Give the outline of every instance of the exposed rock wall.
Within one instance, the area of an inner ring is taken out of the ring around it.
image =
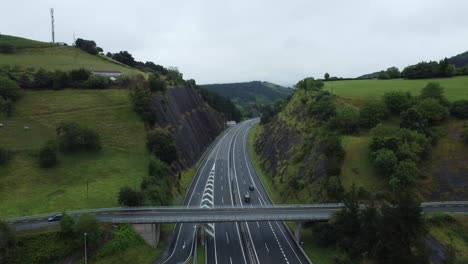
[[[192,166],[206,148],[223,130],[225,122],[218,113],[208,106],[195,89],[189,87],[181,86],[182,87],[169,88],[167,92],[164,96],[157,95],[152,98],[152,103],[155,110],[157,125],[170,130],[174,134],[178,151],[178,162],[175,164],[177,169],[183,169]]]
[[[275,186],[280,192],[280,196],[284,198],[284,202],[311,202],[321,200],[321,194],[315,190],[318,186],[317,181],[326,175],[326,159],[322,152],[323,144],[318,132],[320,124],[308,116],[307,112],[308,106],[314,102],[313,95],[297,91],[283,111],[279,114],[269,123],[261,127],[262,131],[257,138],[255,144],[255,149],[257,153],[261,158],[261,164],[263,168],[273,179]]]

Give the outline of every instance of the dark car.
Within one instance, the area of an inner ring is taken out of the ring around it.
[[[48,219],[49,222],[58,221],[61,219],[62,215],[63,214],[57,214],[49,218]]]
[[[249,188],[250,191],[254,191],[255,189],[254,185],[250,185]]]
[[[249,194],[246,194],[244,197],[244,201],[247,203],[251,202],[250,201],[250,197]]]

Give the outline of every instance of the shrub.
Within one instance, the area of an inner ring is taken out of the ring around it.
[[[69,77],[67,73],[62,71],[56,70],[52,75],[52,87],[54,90],[58,90],[62,89],[66,87],[69,81]]]
[[[311,104],[309,108],[309,114],[314,118],[319,120],[326,121],[333,116],[336,115],[336,108],[330,95],[325,93],[319,93],[316,99],[315,103]]]
[[[336,130],[344,134],[352,134],[358,132],[359,128],[359,113],[356,107],[349,106],[345,106],[337,112],[337,114],[328,120],[328,126],[332,129]]]
[[[65,237],[74,237],[75,235],[74,231],[75,219],[74,217],[70,215],[63,212],[62,216],[60,220],[61,231],[59,232]]]
[[[411,95],[407,93],[399,91],[391,91],[393,92],[388,92],[384,93],[383,97],[383,101],[386,105],[390,112],[394,114],[399,114],[404,111],[405,111],[411,107],[411,100],[412,102]]]
[[[0,53],[11,54],[9,53],[14,53],[15,49],[15,46],[11,45],[13,44],[7,43],[0,43]]]
[[[32,83],[31,79],[27,73],[24,73],[20,75],[18,80],[18,84],[21,88],[26,89],[32,88]]]
[[[150,160],[148,168],[148,175],[151,176],[158,178],[167,178],[169,171],[168,165],[159,159],[159,158],[153,156],[149,158],[151,159]]]
[[[335,134],[330,134],[325,138],[324,143],[324,147],[323,151],[325,155],[329,158],[335,157],[338,159],[340,159],[344,157],[345,153],[341,143],[341,140],[339,136]]]
[[[143,244],[145,243],[139,234],[134,231],[129,223],[125,223],[120,225],[119,225],[117,229],[113,232],[114,236],[113,239],[105,243],[102,248],[98,253],[97,257],[98,259],[106,256],[113,255],[123,252],[129,247],[135,245]]]
[[[129,97],[131,102],[134,110],[144,121],[149,123],[150,125],[154,124],[155,120],[155,116],[153,108],[151,104],[151,94],[149,90],[144,88],[140,83],[134,88],[130,90]]]
[[[401,120],[400,127],[409,129],[422,133],[426,133],[429,125],[428,122],[427,118],[421,112],[418,108],[412,107],[406,111],[401,113]]]
[[[332,246],[336,241],[336,234],[334,230],[334,227],[328,222],[323,223],[321,222],[316,222],[313,226],[312,230],[313,228],[314,239],[318,245],[326,247],[328,246]]]
[[[7,149],[0,147],[0,165],[5,164],[8,159],[9,159],[10,155],[9,151]]]
[[[310,91],[318,91],[322,89],[324,85],[323,81],[319,80],[315,80],[314,78],[310,77],[308,77],[298,82],[295,86],[298,89],[302,89]]]
[[[440,83],[436,82],[430,82],[421,90],[420,97],[422,100],[430,98],[434,99],[440,103],[441,104],[446,106],[448,105],[448,101],[444,96],[444,87],[441,86]]]
[[[89,128],[83,127],[74,122],[61,122],[57,128],[57,132],[60,150],[72,152],[79,150],[99,150],[101,147],[100,139],[98,134]]]
[[[449,112],[447,108],[443,106],[436,100],[432,98],[428,98],[416,104],[415,108],[419,111],[423,118],[427,119],[429,124],[432,125],[439,123],[444,120],[449,116]]]
[[[43,69],[40,69],[34,73],[33,80],[33,87],[39,89],[47,88],[51,87],[53,82],[52,77],[50,73]]]
[[[4,114],[5,116],[9,117],[13,114],[15,107],[13,102],[9,99],[2,99],[4,98],[0,96],[0,113]]]
[[[160,78],[158,75],[154,74],[150,74],[148,81],[149,83],[150,90],[154,92],[158,91],[165,92],[166,88],[166,85],[164,81],[160,79]]]
[[[44,168],[47,168],[55,166],[58,162],[57,153],[57,146],[55,142],[53,141],[49,141],[40,149],[39,154],[39,165]]]
[[[459,100],[454,102],[453,102],[450,108],[450,114],[458,118],[465,119],[463,118],[468,118],[468,100]]]
[[[389,112],[386,104],[380,101],[367,101],[363,106],[360,111],[360,123],[363,127],[370,128],[374,127],[375,126],[379,123],[385,120],[389,117]]]
[[[88,245],[95,245],[97,242],[101,237],[103,233],[103,230],[101,229],[99,221],[97,220],[95,216],[88,214],[84,214],[79,217],[74,226],[74,233],[78,235],[81,239],[81,237],[85,232],[87,235],[87,239]]]
[[[95,42],[91,40],[86,40],[79,38],[75,40],[75,46],[80,49],[93,55],[97,55],[99,51]]]
[[[120,188],[118,199],[119,204],[125,205],[128,206],[138,206],[142,204],[142,198],[141,194],[137,191],[134,190],[127,186]]]
[[[400,161],[395,167],[394,173],[390,176],[398,180],[397,182],[402,186],[407,186],[414,183],[415,179],[419,176],[420,173],[416,165],[413,161],[409,160],[403,160],[405,161]]]
[[[175,137],[168,131],[161,128],[156,128],[148,135],[147,146],[148,150],[157,157],[165,163],[170,164],[177,159],[177,150],[175,142]]]
[[[18,257],[17,244],[17,240],[15,232],[10,226],[9,224],[1,220],[0,221],[0,263],[16,263],[17,257]]]
[[[18,100],[21,96],[19,88],[20,88],[16,82],[12,80],[7,77],[4,77],[0,76],[0,97],[2,97],[7,100],[10,100],[14,102]]]
[[[94,77],[90,77],[84,84],[85,89],[86,88],[93,89],[103,89],[107,87],[109,83],[109,82],[108,78],[101,76],[92,76]]]
[[[338,200],[338,201],[341,200],[344,194],[344,189],[341,184],[341,182],[338,176],[330,176],[332,177],[328,177],[327,182],[325,186],[328,196],[333,199]]]
[[[83,82],[89,79],[90,75],[90,72],[87,70],[83,68],[81,68],[79,69],[71,70],[69,73],[70,81],[73,82]]]
[[[396,156],[394,152],[390,150],[386,149],[380,149],[373,153],[373,160],[374,166],[387,176],[393,173],[397,164],[398,161]]]

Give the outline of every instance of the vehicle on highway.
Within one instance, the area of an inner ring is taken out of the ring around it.
[[[255,189],[254,185],[250,185],[249,188],[250,191],[254,191]]]
[[[50,222],[56,221],[60,221],[60,220],[62,216],[62,214],[56,214],[56,215],[49,217],[48,220]]]
[[[244,201],[247,203],[251,202],[250,201],[250,197],[249,194],[246,194],[244,197]]]

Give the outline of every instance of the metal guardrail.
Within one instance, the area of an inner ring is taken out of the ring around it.
[[[195,207],[173,206],[154,206],[132,207],[122,207],[108,208],[90,209],[70,211],[65,212],[73,215],[78,214],[89,213],[94,214],[116,212],[126,212],[149,211],[172,212],[181,212],[205,210],[220,211],[255,211],[260,210],[295,209],[301,210],[306,209],[338,209],[344,207],[344,204],[340,203],[329,203],[327,204],[311,204],[271,205],[247,207],[217,206],[211,209]],[[433,207],[456,206],[468,207],[468,201],[445,201],[441,202],[436,202],[422,203],[420,207]],[[4,221],[12,223],[16,222],[41,219],[50,217],[60,212],[43,214],[19,217],[15,218],[4,219]]]

